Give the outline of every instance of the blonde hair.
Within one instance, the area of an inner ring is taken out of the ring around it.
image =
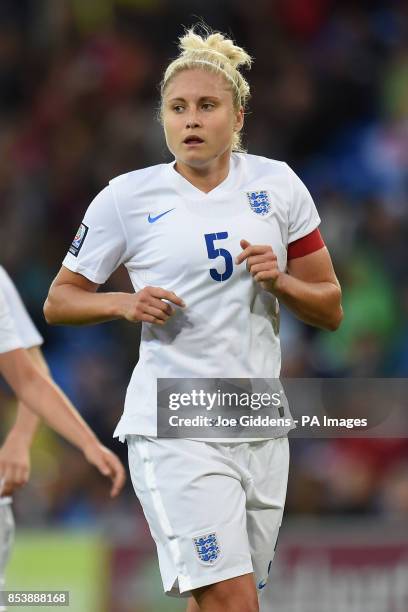
[[[234,110],[238,112],[241,107],[245,110],[250,96],[250,86],[238,69],[240,65],[250,68],[252,59],[247,52],[221,33],[211,31],[205,24],[200,24],[185,31],[184,35],[179,40],[180,55],[171,62],[165,71],[160,87],[161,99],[160,118],[162,122],[163,110],[163,100],[165,91],[171,80],[175,75],[184,70],[198,68],[223,75],[229,85],[231,90]],[[246,151],[242,148],[241,133],[235,131],[232,142],[232,150],[242,152]],[[198,26],[204,31],[203,36],[196,32]]]

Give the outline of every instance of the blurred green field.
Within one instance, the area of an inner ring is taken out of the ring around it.
[[[70,594],[70,604],[69,609],[73,612],[96,611],[105,611],[106,591],[108,572],[108,553],[100,538],[96,536],[73,532],[49,531],[18,531],[13,552],[6,575],[6,590],[68,590]],[[36,606],[36,610],[50,610],[50,607]]]
[[[111,566],[111,551],[109,543],[104,543],[102,535],[70,530],[17,530],[16,540],[6,575],[6,590],[68,590],[70,594],[69,612],[129,612],[178,612],[185,609],[186,602],[164,596],[156,558],[149,556],[143,559],[133,580],[126,577],[122,592],[114,592],[115,587],[112,583]],[[46,612],[52,609],[65,609],[60,606],[35,606],[35,610]],[[121,586],[116,584],[116,590],[122,590]]]

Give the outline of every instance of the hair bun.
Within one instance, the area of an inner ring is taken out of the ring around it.
[[[189,29],[179,40],[179,47],[182,57],[188,56],[192,53],[200,52],[205,53],[212,53],[217,54],[222,61],[228,62],[234,69],[242,65],[250,67],[252,59],[248,53],[242,48],[234,44],[232,40],[227,38],[222,34],[218,32],[211,33],[206,26],[201,26],[205,32],[205,37],[195,32],[195,27]]]

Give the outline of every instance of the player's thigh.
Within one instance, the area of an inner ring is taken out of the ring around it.
[[[195,609],[191,603],[189,612],[226,612],[258,612],[259,608],[253,573],[249,573],[200,588],[193,590],[193,597],[196,604]]]
[[[200,609],[200,608],[196,601],[194,597],[189,597],[187,605],[186,612],[201,612]]]

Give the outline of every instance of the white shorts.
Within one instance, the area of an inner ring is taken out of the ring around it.
[[[253,572],[259,593],[265,586],[273,558],[285,503],[289,462],[289,446],[287,437],[250,443],[212,443],[182,439],[159,439],[133,435],[127,435],[129,468],[136,495],[139,499],[157,547],[161,575],[165,592],[170,595],[188,597],[194,589]]]
[[[10,497],[6,498],[0,498],[0,590],[5,589],[5,571],[10,555],[14,539],[14,521]],[[2,605],[2,599],[0,596],[0,612],[6,611],[6,607]]]

